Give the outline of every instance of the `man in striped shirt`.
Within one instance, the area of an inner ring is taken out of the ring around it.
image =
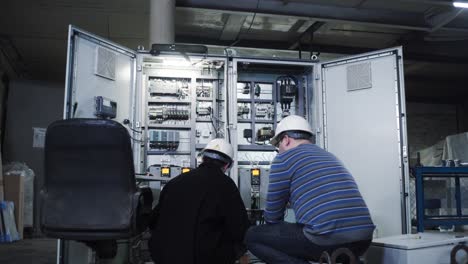
[[[332,251],[337,248],[346,247],[350,249],[357,255],[361,255],[366,251],[370,244],[375,226],[372,221],[369,211],[360,193],[353,177],[335,156],[312,143],[313,134],[307,121],[299,116],[292,115],[283,119],[279,124],[271,143],[278,148],[279,153],[272,162],[269,179],[269,183],[266,206],[264,214],[266,225],[256,226],[249,229],[246,235],[246,243],[250,251],[259,258],[270,264],[301,263],[309,263],[308,260],[317,260],[323,251]],[[288,223],[283,221],[285,211],[288,206],[293,209],[297,223]]]

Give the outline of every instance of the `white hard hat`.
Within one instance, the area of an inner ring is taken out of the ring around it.
[[[229,162],[227,163],[232,163],[233,159],[234,153],[233,149],[230,143],[224,139],[218,138],[211,140],[202,151],[203,156],[205,156],[216,159],[219,159],[223,161],[223,156],[217,155],[218,156],[209,155],[215,153],[213,154],[219,153],[229,158]]]
[[[281,133],[288,131],[301,131],[306,132],[311,134],[312,137],[313,133],[307,120],[304,118],[300,116],[295,115],[291,115],[282,119],[279,123],[276,128],[274,137],[270,140],[270,143],[275,146],[278,142],[279,138],[278,138]]]

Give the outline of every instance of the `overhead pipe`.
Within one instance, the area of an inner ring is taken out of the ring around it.
[[[149,37],[149,48],[153,44],[175,44],[175,0],[150,0],[150,14]]]
[[[303,18],[311,19],[326,22],[345,22],[367,25],[430,32],[433,26],[427,22],[423,16],[418,12],[404,11],[398,11],[374,8],[372,9],[363,8],[343,7],[313,4],[306,1],[288,1],[286,6],[284,0],[260,0],[259,5],[256,11],[259,14],[304,17]],[[177,0],[177,7],[223,10],[225,12],[252,12],[255,8],[256,1],[248,0],[225,1],[215,0]],[[468,32],[468,28],[455,28],[442,26],[441,29],[448,31]]]

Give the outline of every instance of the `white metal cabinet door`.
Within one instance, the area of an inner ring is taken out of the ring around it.
[[[136,65],[136,53],[124,47],[72,26],[69,27],[65,93],[64,118],[96,118],[94,114],[95,110],[94,96],[102,96],[117,103],[117,111],[115,120],[121,123],[127,118],[134,125],[136,101],[135,83]],[[89,248],[85,248],[71,241],[65,241],[59,240],[57,254],[57,263],[89,263],[92,253]],[[134,149],[134,153],[138,153],[138,147]],[[138,165],[138,158],[134,162]],[[63,248],[63,256],[61,253]]]
[[[135,52],[124,47],[102,38],[74,27],[70,26],[69,30],[66,85],[64,118],[95,118],[94,113],[95,109],[94,102],[94,96],[102,96],[117,103],[117,112],[115,120],[122,123],[125,118],[133,121],[135,98],[135,76],[136,54]]]
[[[401,49],[397,48],[329,62],[321,65],[321,79],[318,86],[321,94],[323,138],[324,147],[339,158],[354,176],[361,192],[370,210],[373,220],[377,227],[376,235],[379,237],[399,234],[406,232],[408,224],[406,203],[407,176],[408,168],[406,157],[406,129],[404,113],[404,86],[402,76],[402,62]]]

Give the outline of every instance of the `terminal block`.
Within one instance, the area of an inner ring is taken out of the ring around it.
[[[163,105],[159,106],[153,106],[149,108],[149,119],[156,122],[157,123],[162,123],[163,121],[170,120],[188,120],[190,116],[190,111],[188,106],[170,105]]]
[[[255,115],[256,119],[271,119],[273,116],[273,112],[274,112],[273,108],[271,104],[267,104],[263,103],[264,104],[257,104],[255,105],[256,109]]]

